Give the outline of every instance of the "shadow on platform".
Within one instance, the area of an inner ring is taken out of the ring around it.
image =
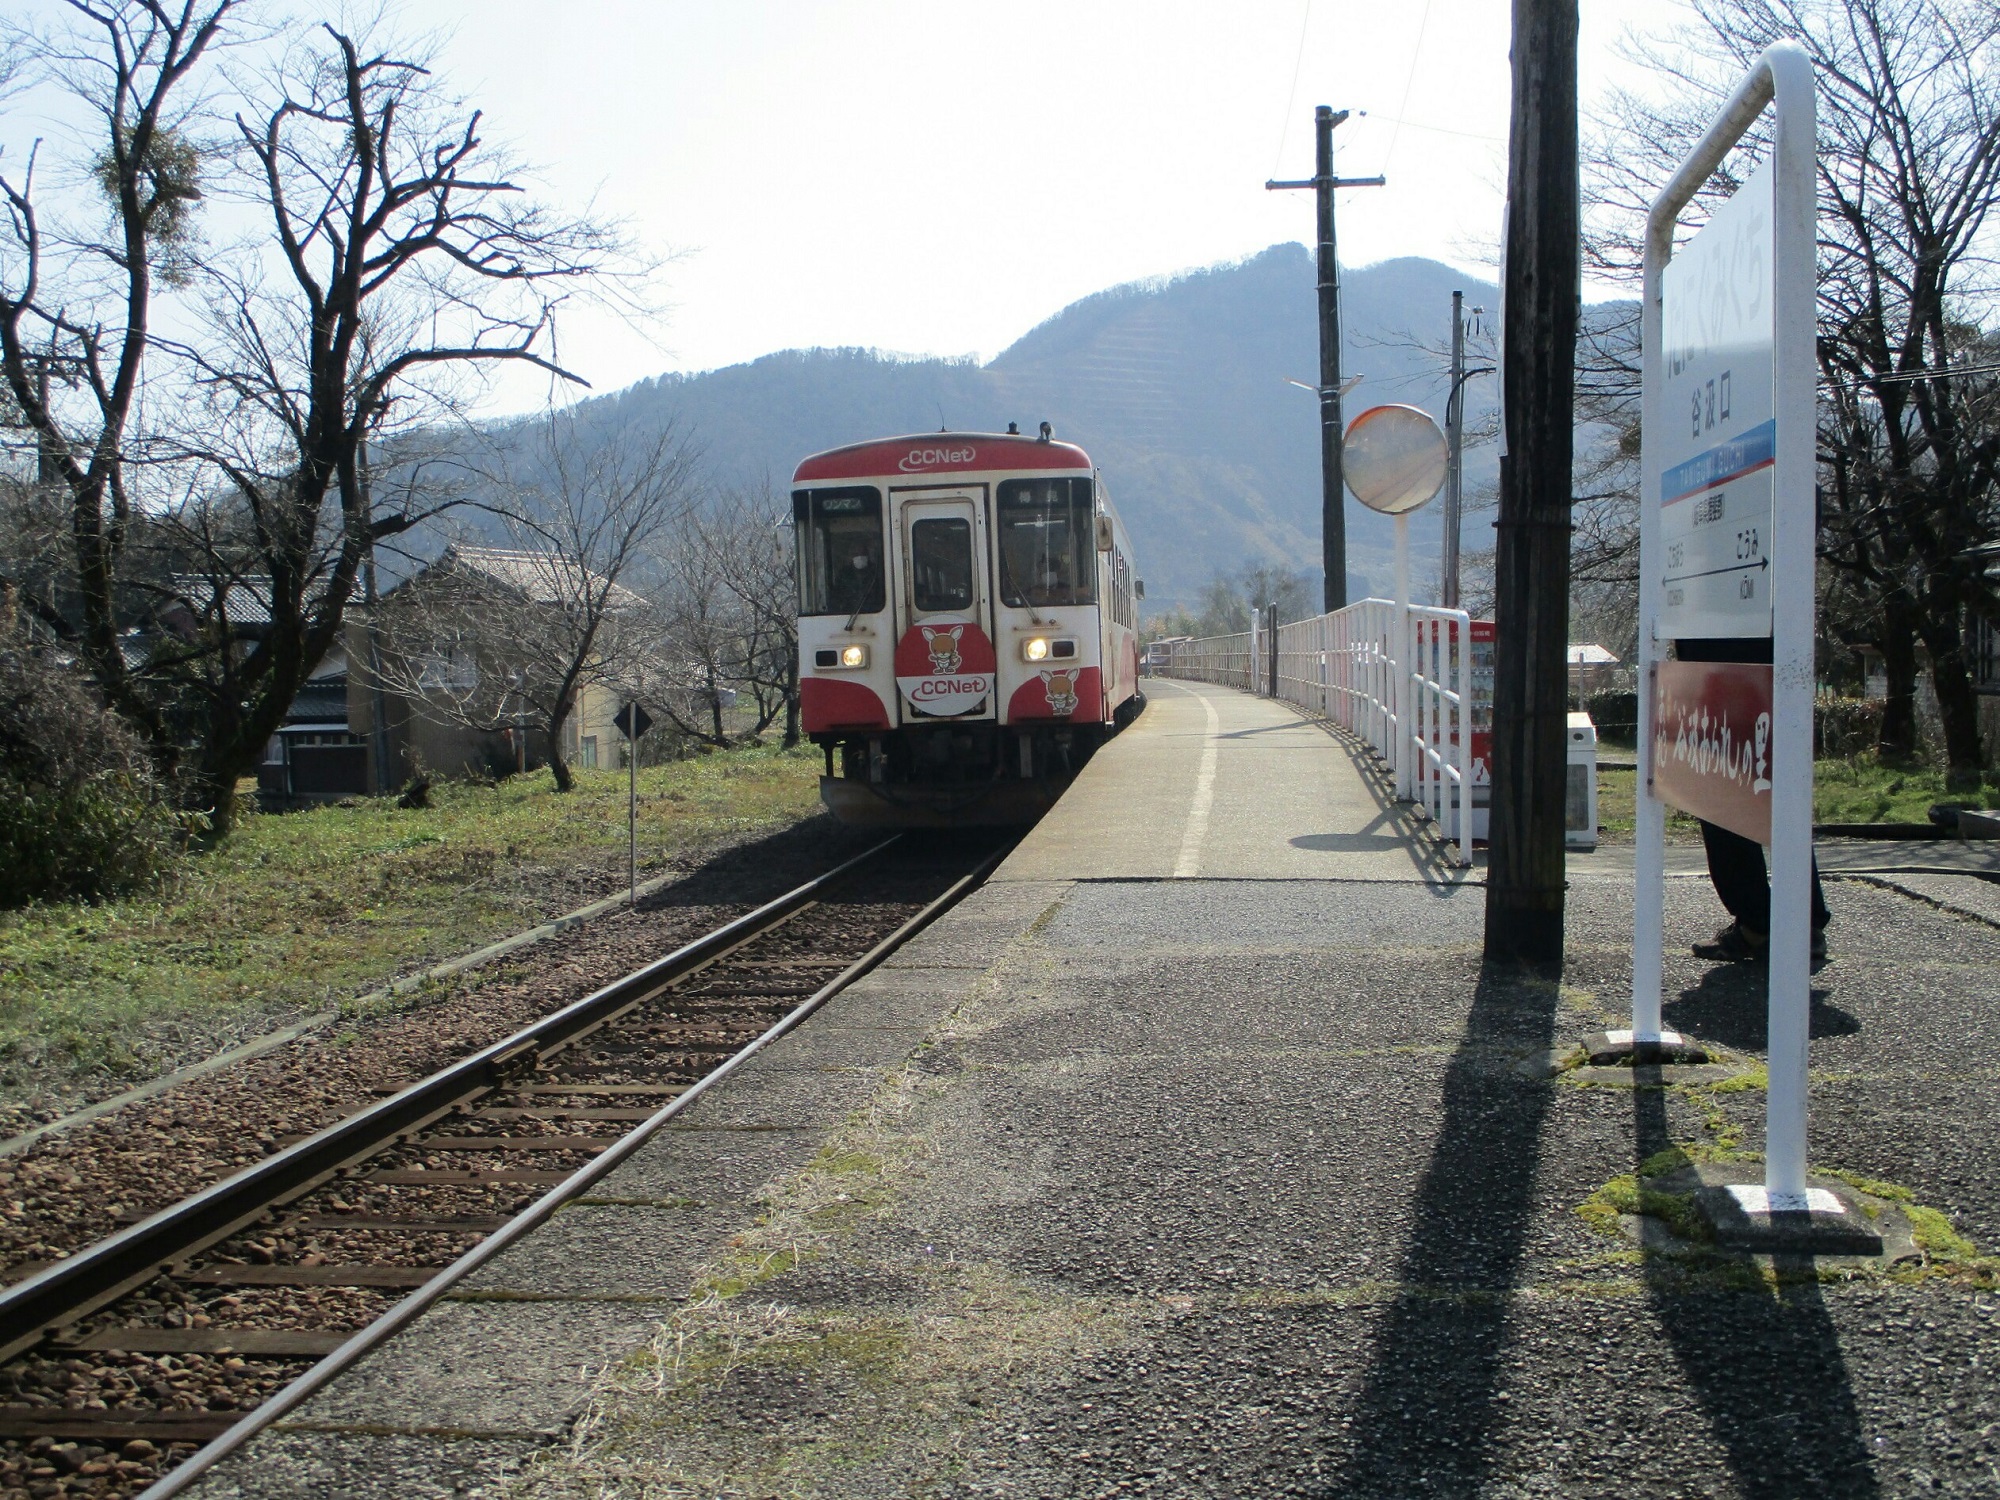
[[[1403,845],[1406,839],[1397,834],[1374,834],[1362,832],[1311,834],[1298,836],[1287,841],[1295,847],[1317,851],[1336,852],[1389,852]]]
[[[1509,1352],[1514,1290],[1521,1280],[1553,1087],[1529,1083],[1498,1060],[1550,1044],[1557,1014],[1558,985],[1491,964],[1481,971],[1464,1034],[1446,1073],[1443,1119],[1411,1211],[1413,1230],[1396,1274],[1397,1294],[1378,1327],[1351,1428],[1334,1441],[1338,1474],[1313,1492],[1328,1497],[1475,1496],[1486,1492],[1498,1460],[1509,1380],[1523,1368]],[[1775,1289],[1748,1255],[1697,1267],[1650,1252],[1643,1263],[1648,1309],[1749,1500],[1828,1496],[1866,1500],[1878,1493],[1842,1351],[1809,1256],[1781,1259]],[[1642,1088],[1634,1093],[1638,1161],[1672,1147],[1663,1090]],[[1653,1435],[1666,1462],[1684,1435],[1665,1427]]]
[[[1761,965],[1719,964],[1711,968],[1696,986],[1663,1004],[1663,1018],[1673,1029],[1737,1050],[1764,1050],[1767,1040],[1768,1002],[1767,970]],[[1809,1034],[1814,1039],[1852,1035],[1859,1032],[1862,1024],[1851,1014],[1830,1002],[1831,990],[1815,987],[1810,991]]]
[[[1440,837],[1438,828],[1412,804],[1397,800],[1393,776],[1363,740],[1331,720],[1305,716],[1295,723],[1320,729],[1331,739],[1347,759],[1378,809],[1375,817],[1359,832],[1300,835],[1289,841],[1300,848],[1337,852],[1384,852],[1400,844],[1408,850],[1417,877],[1430,884],[1461,885],[1473,880],[1474,871],[1457,863],[1457,845]],[[1393,831],[1378,835],[1372,830],[1385,827]]]
[[[1504,1409],[1500,1386],[1510,1313],[1510,1293],[1520,1276],[1535,1199],[1544,1123],[1554,1096],[1547,1086],[1529,1086],[1499,1060],[1550,1047],[1560,987],[1518,969],[1487,964],[1478,978],[1466,1028],[1445,1074],[1442,1123],[1412,1206],[1413,1231],[1396,1273],[1397,1295],[1379,1325],[1350,1431],[1342,1435],[1339,1476],[1316,1493],[1332,1496],[1472,1495],[1481,1491],[1490,1470],[1495,1428]]]
[[[1648,1250],[1643,1267],[1650,1308],[1671,1347],[1746,1500],[1791,1500],[1804,1496],[1867,1500],[1880,1490],[1862,1430],[1852,1383],[1811,1255],[1774,1257],[1774,1288],[1753,1256],[1718,1253],[1698,1269],[1668,1254]],[[1664,1089],[1634,1090],[1636,1158],[1639,1165],[1672,1146]],[[1664,1448],[1677,1440],[1673,1432],[1662,1432],[1657,1439]]]

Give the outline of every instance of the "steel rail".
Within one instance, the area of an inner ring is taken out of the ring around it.
[[[544,1054],[593,1030],[810,902],[833,881],[897,842],[893,836],[807,883],[470,1056],[166,1209],[79,1252],[0,1293],[0,1361],[10,1360],[185,1260],[258,1221],[278,1206],[438,1119],[463,1102],[532,1070]]]
[[[552,1217],[564,1204],[587,1191],[628,1159],[691,1104],[759,1052],[795,1029],[839,992],[876,967],[975,888],[1012,849],[1011,842],[982,860],[974,869],[717,1068],[419,1288],[144,1491],[135,1500],[168,1500],[181,1494],[212,1467],[297,1408],[414,1321],[457,1284]]]

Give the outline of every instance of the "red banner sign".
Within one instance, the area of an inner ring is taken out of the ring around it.
[[[1657,665],[1651,768],[1652,793],[1676,808],[1766,845],[1771,842],[1771,744],[1773,672],[1771,665],[1665,661]]]

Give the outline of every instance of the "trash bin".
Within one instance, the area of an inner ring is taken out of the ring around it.
[[[1565,804],[1565,847],[1589,852],[1597,847],[1597,733],[1588,713],[1575,712],[1567,714],[1567,774]]]

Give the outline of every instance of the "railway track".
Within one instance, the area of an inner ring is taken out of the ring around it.
[[[166,1475],[204,1443],[285,1410],[419,1313],[454,1279],[498,1252],[614,1166],[739,1059],[780,1036],[966,894],[1007,851],[990,843],[971,851],[894,839],[426,1078],[381,1090],[379,1102],[270,1156],[0,1292],[0,1496],[132,1495]]]

